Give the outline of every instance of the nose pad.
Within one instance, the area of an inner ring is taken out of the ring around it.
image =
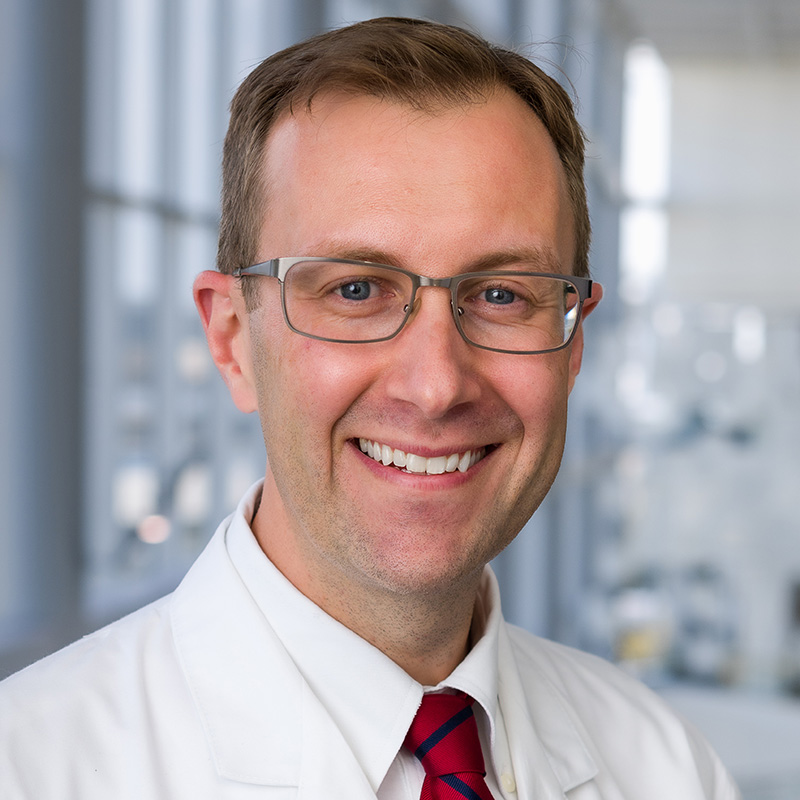
[[[417,294],[414,299],[410,315],[409,312],[409,304],[405,304],[404,309],[404,313],[408,314],[407,322],[411,320],[416,314],[419,308],[420,304],[420,298],[418,294]]]

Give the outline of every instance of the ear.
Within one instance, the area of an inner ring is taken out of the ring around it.
[[[591,296],[585,300],[583,305],[578,329],[570,346],[570,351],[568,387],[570,393],[581,368],[584,344],[583,323],[585,319],[595,308],[602,298],[603,294],[603,288],[599,283],[593,282]]]
[[[249,316],[236,278],[214,271],[204,271],[194,280],[193,291],[194,298],[206,336],[212,358],[228,387],[234,402],[239,410],[249,413],[257,410],[257,396],[253,374],[248,322]]]

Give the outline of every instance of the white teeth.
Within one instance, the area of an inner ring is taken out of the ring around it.
[[[445,472],[447,461],[447,456],[428,458],[428,463],[427,470],[428,474],[441,474]]]
[[[406,468],[411,472],[423,474],[427,471],[427,459],[416,454],[408,453],[406,456]]]
[[[457,470],[463,473],[485,456],[486,452],[485,448],[467,451],[462,454],[454,453],[447,456],[440,456],[428,458],[413,453],[409,453],[363,438],[359,438],[359,448],[374,460],[386,466],[393,465],[410,473],[436,475],[446,473],[451,473]]]

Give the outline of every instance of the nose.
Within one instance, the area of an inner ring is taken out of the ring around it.
[[[453,408],[477,400],[480,393],[480,383],[476,363],[479,352],[462,339],[454,323],[449,290],[439,287],[426,287],[419,290],[412,315],[399,335],[389,342],[386,390],[391,399],[414,404],[427,419],[442,419]]]

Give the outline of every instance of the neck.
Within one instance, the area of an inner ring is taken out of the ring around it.
[[[292,534],[285,515],[275,513],[275,506],[264,496],[251,526],[264,553],[294,586],[332,617],[380,650],[422,685],[435,685],[447,677],[463,659],[469,650],[469,637],[474,607],[480,581],[481,571],[430,588],[418,589],[405,587],[398,589],[373,581],[353,577],[353,570],[344,569],[328,560],[319,565],[316,554],[295,546],[302,538]]]
[[[429,686],[435,685],[449,676],[467,654],[470,647],[470,632],[477,589],[477,581],[470,586],[449,586],[445,589],[427,593],[423,596],[404,594],[400,596],[382,591],[367,591],[353,602],[353,596],[335,598],[340,602],[318,603],[325,611],[383,652],[419,683]]]

